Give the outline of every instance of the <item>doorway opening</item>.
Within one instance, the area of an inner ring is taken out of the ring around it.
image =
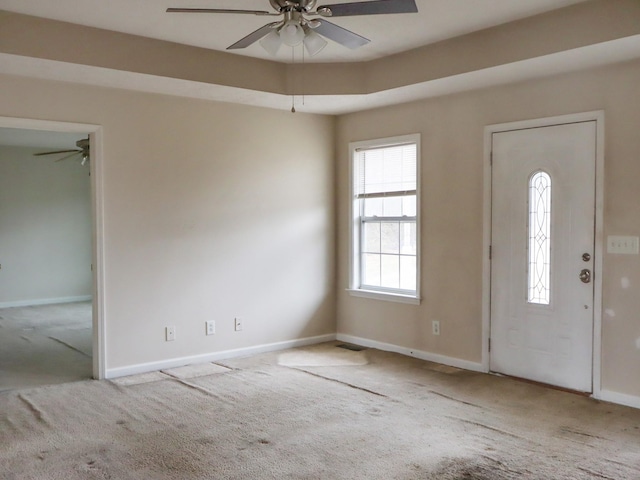
[[[0,117],[0,237],[3,247],[0,262],[0,322],[3,332],[0,342],[0,391],[94,378],[104,378],[104,332],[102,309],[102,269],[100,131],[98,126]],[[86,155],[73,155],[75,150]]]
[[[483,287],[483,366],[485,370],[600,396],[601,346],[601,279],[603,244],[602,224],[603,150],[603,112],[588,113],[488,126],[485,130],[484,272]]]

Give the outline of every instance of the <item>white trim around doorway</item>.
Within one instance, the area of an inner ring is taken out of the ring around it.
[[[0,128],[9,128],[48,131],[66,133],[85,133],[90,135],[91,141],[91,159],[90,163],[91,181],[91,195],[93,223],[93,330],[93,377],[97,379],[105,379],[106,367],[106,336],[104,304],[104,240],[103,227],[104,215],[102,141],[102,127],[98,125],[57,121],[52,121],[0,116]]]
[[[484,167],[483,228],[483,272],[482,305],[482,367],[485,372],[490,372],[490,356],[489,352],[491,309],[491,263],[490,258],[491,236],[492,180],[491,156],[492,134],[500,132],[590,121],[596,121],[596,171],[595,194],[595,232],[594,269],[597,273],[594,277],[594,320],[592,382],[593,388],[592,397],[602,400],[601,371],[602,286],[602,268],[604,248],[603,219],[604,193],[604,111],[588,112],[499,124],[486,126],[484,132]]]

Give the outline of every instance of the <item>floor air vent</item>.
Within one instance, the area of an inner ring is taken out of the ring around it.
[[[338,347],[336,348],[341,348],[353,351],[362,351],[367,349],[367,347],[357,346],[359,345],[345,344],[341,344],[336,346]]]

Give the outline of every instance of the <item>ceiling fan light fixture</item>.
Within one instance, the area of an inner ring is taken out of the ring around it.
[[[293,47],[299,45],[303,41],[305,37],[305,33],[302,27],[297,20],[291,20],[286,22],[282,28],[279,31],[280,38],[284,44]]]
[[[325,40],[318,34],[312,30],[309,29],[306,33],[304,40],[304,45],[306,49],[310,56],[314,56],[324,49],[328,43],[326,40]]]
[[[267,52],[273,56],[275,56],[279,50],[282,44],[282,40],[279,34],[276,30],[273,30],[261,39],[260,44]]]

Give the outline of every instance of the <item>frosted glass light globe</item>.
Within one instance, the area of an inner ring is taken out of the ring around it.
[[[302,27],[295,21],[289,21],[280,29],[279,33],[283,43],[289,46],[296,46],[300,44],[303,40],[305,35]]]

